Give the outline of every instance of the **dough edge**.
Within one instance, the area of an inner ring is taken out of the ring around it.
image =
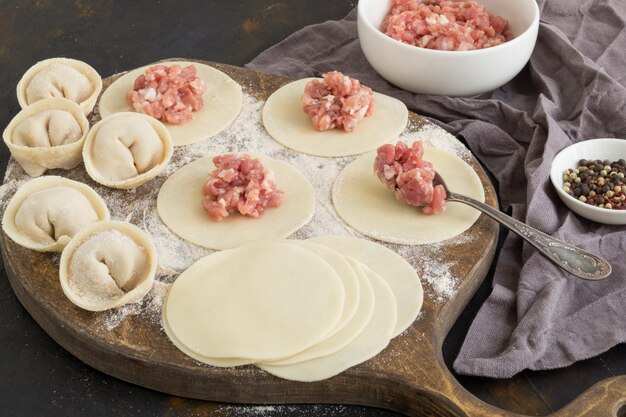
[[[397,302],[398,311],[396,327],[393,333],[394,337],[405,331],[416,319],[423,305],[423,287],[419,276],[413,266],[401,256],[386,246],[366,239],[345,236],[329,235],[323,235],[309,239],[310,241],[330,247],[347,257],[352,258],[365,265],[384,279],[393,291]],[[410,280],[406,283],[398,283],[397,277],[405,278],[410,276]],[[409,283],[415,283],[415,288],[406,288]],[[376,255],[372,256],[375,251]]]

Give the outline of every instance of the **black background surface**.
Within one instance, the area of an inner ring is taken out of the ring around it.
[[[267,0],[162,1],[0,1],[0,125],[3,129],[19,110],[14,88],[22,74],[37,61],[52,57],[70,57],[88,62],[104,77],[165,58],[178,57],[201,59],[242,66],[265,49],[306,25],[343,18],[357,2],[340,0],[286,0],[275,2]],[[265,416],[396,416],[392,412],[361,407],[323,405],[251,406],[225,405],[173,397],[120,381],[88,367],[62,349],[40,329],[16,299],[8,283],[4,268],[0,268],[0,416],[174,416],[178,415]],[[614,375],[626,374],[626,348],[622,344],[597,358],[581,362],[564,369],[546,372],[525,372],[508,380],[494,380],[470,377],[458,377],[462,384],[483,400],[509,410],[532,415],[545,415],[562,407],[595,382]],[[444,346],[444,356],[449,364],[454,359],[473,317],[490,290],[491,273],[449,335]],[[7,148],[3,145],[0,149],[0,172],[4,172],[9,155]]]

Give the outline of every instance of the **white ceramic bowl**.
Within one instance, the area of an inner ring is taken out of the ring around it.
[[[406,44],[391,38],[380,31],[381,22],[391,9],[392,0],[360,0],[358,6],[358,30],[360,43],[365,56],[372,66],[383,78],[401,88],[416,93],[458,96],[470,96],[490,91],[503,85],[519,73],[528,61],[536,43],[539,21],[539,10],[535,0],[478,0],[491,12],[503,17],[509,21],[509,26],[515,37],[510,41],[500,45],[484,49],[467,51],[443,51],[421,48]]]
[[[626,224],[626,210],[612,210],[596,207],[582,202],[566,193],[562,189],[563,182],[562,175],[564,170],[575,168],[581,159],[606,160],[615,161],[621,158],[626,159],[626,139],[600,138],[602,139],[593,139],[580,142],[565,148],[556,155],[551,166],[550,179],[557,193],[566,206],[579,215],[591,220],[601,223],[608,224],[621,225]]]

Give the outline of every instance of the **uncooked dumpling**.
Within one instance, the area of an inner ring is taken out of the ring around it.
[[[102,120],[93,126],[87,137],[83,152],[84,163],[90,177],[100,184],[114,188],[134,188],[155,177],[164,169],[172,155],[172,145],[169,133],[162,123],[153,118],[142,114],[126,112],[112,115]]]
[[[82,159],[82,150],[83,144],[89,130],[89,124],[80,107],[75,103],[66,99],[58,98],[41,100],[19,112],[8,125],[3,134],[3,138],[12,155],[30,176],[40,176],[48,169],[53,169],[57,168],[70,169],[79,164]]]
[[[60,265],[60,279],[63,290],[70,300],[80,307],[92,311],[101,311],[138,301],[151,289],[156,269],[156,250],[147,235],[135,226],[124,222],[109,221],[92,224],[75,236],[62,253]]]
[[[3,229],[17,243],[25,247],[40,251],[60,251],[65,247],[72,237],[89,225],[96,222],[109,219],[109,212],[104,202],[96,192],[85,184],[55,176],[46,176],[31,181],[22,186],[9,202],[3,218]]]
[[[69,284],[75,292],[83,294],[93,292],[95,297],[99,297],[104,300],[119,297],[134,288],[142,277],[143,270],[147,264],[147,253],[131,239],[117,230],[99,232],[91,237],[75,250],[69,266]]]
[[[37,63],[26,72],[18,84],[17,89],[18,100],[22,108],[32,104],[40,100],[50,98],[65,98],[78,104],[86,115],[90,113],[102,88],[102,81],[97,72],[89,65],[81,61],[63,58],[52,58]]]

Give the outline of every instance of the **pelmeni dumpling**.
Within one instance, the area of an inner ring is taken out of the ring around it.
[[[42,252],[60,252],[67,245],[71,238],[88,225],[110,218],[109,211],[103,200],[95,191],[85,184],[56,176],[46,176],[29,181],[20,187],[8,204],[2,221],[2,227],[9,237],[22,246]]]
[[[20,111],[11,121],[3,133],[3,139],[15,159],[29,175],[35,177],[44,174],[47,169],[71,169],[80,163],[82,159],[82,148],[89,129],[89,122],[78,105],[70,100],[59,98],[51,98],[38,101]]]
[[[17,95],[20,106],[24,108],[40,100],[48,98],[65,98],[77,103],[86,116],[91,112],[102,89],[102,81],[100,75],[89,65],[81,61],[64,58],[52,58],[37,63],[24,74],[17,86]]]
[[[93,180],[108,187],[125,189],[137,187],[158,175],[164,169],[172,155],[173,148],[170,133],[162,123],[152,117],[137,113],[129,112],[123,112],[114,114],[102,120],[93,126],[87,137],[83,150],[83,159],[88,173]]]
[[[106,221],[93,224],[84,229],[73,238],[64,250],[61,256],[59,275],[62,288],[67,297],[76,305],[89,311],[101,311],[139,301],[148,293],[152,286],[156,269],[156,251],[149,237],[135,226],[129,223],[116,221]]]

